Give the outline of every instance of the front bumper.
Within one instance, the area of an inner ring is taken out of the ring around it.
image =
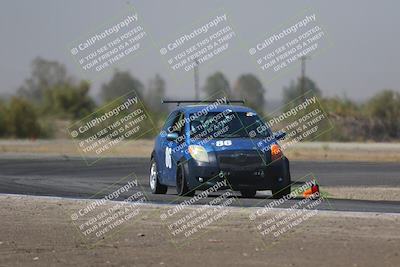
[[[288,158],[284,157],[271,163],[269,159],[258,160],[255,158],[247,157],[247,160],[239,161],[230,161],[222,158],[215,154],[209,163],[198,162],[193,159],[188,160],[185,165],[186,176],[189,187],[192,189],[204,190],[214,185],[218,182],[226,180],[228,185],[226,188],[219,188],[222,189],[231,189],[237,191],[246,189],[261,190],[270,190],[276,187],[282,187],[290,183],[289,163]]]

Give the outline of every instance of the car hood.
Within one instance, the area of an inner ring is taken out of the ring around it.
[[[262,147],[259,142],[263,142],[265,147],[264,139],[256,138],[252,139],[248,138],[232,138],[230,139],[214,139],[207,142],[205,139],[192,141],[191,144],[196,145],[200,145],[204,147],[208,152],[215,151],[213,152],[226,151],[249,150],[260,150]]]

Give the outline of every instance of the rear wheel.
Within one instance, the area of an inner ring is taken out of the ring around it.
[[[242,196],[246,198],[251,198],[255,196],[256,194],[256,190],[248,189],[244,190],[240,190]]]
[[[190,191],[189,186],[188,188],[186,177],[184,168],[183,164],[178,164],[178,169],[176,177],[176,186],[177,194],[180,196],[193,196],[195,192],[195,190]]]
[[[152,159],[151,162],[150,169],[149,180],[150,188],[153,194],[164,194],[167,192],[168,188],[168,187],[159,183],[159,178],[157,169],[157,165],[154,159]]]

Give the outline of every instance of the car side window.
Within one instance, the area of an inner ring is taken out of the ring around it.
[[[168,128],[169,130],[170,128],[173,124],[175,120],[176,116],[178,112],[176,111],[172,111],[174,112],[171,112],[166,121],[162,129],[164,130],[162,131],[168,132]]]
[[[179,136],[183,136],[184,135],[185,123],[184,117],[184,113],[180,112],[179,112],[176,117],[173,124],[172,128],[172,132],[178,133]]]

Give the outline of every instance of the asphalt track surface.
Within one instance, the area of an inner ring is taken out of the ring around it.
[[[190,199],[187,197],[178,197],[174,188],[169,188],[167,195],[151,195],[148,183],[149,160],[145,158],[108,158],[102,159],[90,167],[81,158],[61,157],[9,157],[1,156],[0,161],[0,193],[79,198],[101,198],[112,192],[112,188],[117,188],[127,183],[120,178],[126,177],[134,172],[142,189],[151,203],[168,204],[175,204]],[[301,161],[291,161],[292,181],[312,172],[317,178],[323,191],[323,186],[400,186],[400,163],[373,163],[313,161],[309,162]],[[322,202],[314,208],[323,210],[400,213],[400,201],[373,201],[351,200],[329,199]],[[254,199],[243,198],[238,195],[239,201],[237,205],[245,207],[261,207],[272,202],[266,195],[258,194]],[[302,199],[291,199],[278,207],[290,208]],[[206,204],[218,195],[218,193],[195,203],[199,204]]]

